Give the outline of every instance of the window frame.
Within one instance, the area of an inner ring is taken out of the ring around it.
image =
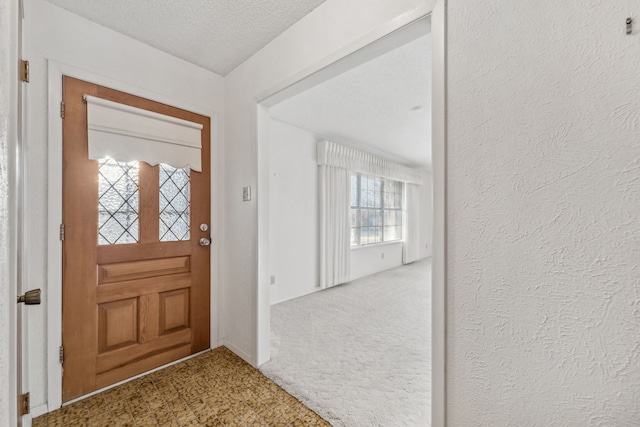
[[[400,181],[385,178],[378,176],[365,174],[357,172],[350,172],[350,203],[349,207],[350,221],[350,249],[401,242],[404,240],[404,184]],[[381,221],[380,227],[381,231],[381,241],[362,243],[362,217],[361,213],[362,209],[370,211],[378,211],[380,215]],[[380,180],[379,202],[379,207],[375,207],[362,206],[362,177],[376,179]],[[389,240],[385,239],[385,212],[400,212],[400,224],[393,224],[400,227],[399,238]],[[386,180],[399,184],[400,190],[398,193],[400,198],[398,208],[385,207],[385,183]],[[351,189],[351,183],[354,176],[356,179],[356,202],[354,206]],[[356,231],[356,239],[357,243],[353,243],[352,237],[354,228]],[[353,211],[356,210],[356,225],[353,224]]]

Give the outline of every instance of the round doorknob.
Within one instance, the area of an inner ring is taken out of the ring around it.
[[[206,237],[204,237],[199,240],[199,244],[204,247],[209,246],[211,243],[211,239]]]

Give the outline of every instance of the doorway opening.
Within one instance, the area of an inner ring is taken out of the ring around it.
[[[324,78],[314,75],[277,93],[260,103],[258,110],[259,151],[263,153],[268,152],[273,142],[273,133],[270,133],[270,126],[280,128],[280,139],[286,132],[295,133],[304,139],[306,133],[308,147],[304,148],[306,159],[306,169],[312,168],[306,183],[310,190],[313,186],[313,170],[317,168],[315,161],[315,135],[307,129],[299,129],[304,126],[294,123],[281,123],[288,120],[279,115],[287,108],[280,108],[287,103],[295,104],[292,100],[299,94],[310,88],[301,96],[306,97],[323,83],[336,75],[347,74],[355,68],[400,47],[410,45],[431,32],[431,17],[427,16],[376,42],[335,63],[326,70],[322,70]],[[316,277],[317,267],[317,257],[312,253],[302,265],[287,259],[285,267],[280,266],[275,274],[271,269],[273,265],[272,258],[274,254],[273,242],[276,236],[280,237],[287,233],[270,226],[270,233],[261,233],[260,248],[269,248],[262,252],[259,259],[260,267],[261,281],[269,283],[270,302],[275,303],[291,298],[295,298],[318,290]],[[282,212],[288,208],[295,209],[293,205],[286,204],[286,200],[301,202],[304,208],[297,212],[287,212],[288,218],[299,218],[305,215],[310,216],[311,212],[316,211],[318,206],[314,206],[315,196],[304,192],[304,188],[299,188],[285,197],[275,191],[272,185],[268,193],[268,208],[262,203],[260,209],[270,209],[268,216],[270,225],[274,222],[274,216],[278,216],[278,208]],[[283,278],[280,273],[282,268],[305,272],[309,281],[304,285],[309,287],[305,290],[294,290],[288,289],[283,293],[277,288]],[[259,162],[260,178],[266,177],[270,180],[287,179],[287,177],[273,177],[274,156],[269,156],[265,161],[263,156],[259,156]],[[305,234],[308,238],[304,242],[286,241],[283,246],[297,251],[300,247],[316,247],[315,242],[309,242],[317,232],[307,230]],[[367,151],[385,155],[397,161],[402,161],[402,157],[392,149],[381,147],[374,148]],[[330,139],[336,142],[347,142],[354,146],[359,145],[355,138],[349,141],[339,135],[332,135],[327,132],[317,132],[325,139]],[[268,325],[261,324],[258,328],[259,332],[258,340],[261,348],[265,340],[269,340],[270,330]],[[291,149],[289,152],[275,162],[288,163],[296,167],[301,165],[295,159],[291,158]],[[411,107],[416,112],[424,109],[424,105],[415,104]],[[383,258],[392,249],[390,245],[381,250]],[[299,233],[291,232],[291,238],[301,237]],[[264,197],[266,182],[262,181],[262,193]],[[313,343],[309,343],[309,350],[314,352]],[[277,218],[276,222],[287,223],[281,218]],[[308,221],[309,227],[313,229],[313,221]],[[431,150],[426,141],[426,149],[430,154]],[[305,182],[296,182],[300,187],[304,186]],[[274,118],[281,118],[279,122],[272,122]],[[264,243],[266,234],[269,245]],[[261,277],[268,273],[268,278]],[[260,213],[260,219],[265,217]],[[300,224],[298,219],[294,224]],[[282,154],[288,151],[283,149]],[[274,202],[277,207],[274,211]],[[405,160],[404,163],[412,163]],[[438,91],[439,95],[444,92]],[[305,226],[299,229],[304,230]],[[367,148],[361,146],[357,148]],[[438,407],[437,412],[441,412]],[[431,370],[430,366],[426,369]]]

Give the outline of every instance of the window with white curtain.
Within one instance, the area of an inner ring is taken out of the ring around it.
[[[351,246],[367,245],[392,241],[398,241],[402,239],[402,198],[403,183],[398,181],[356,173],[351,175],[351,204],[350,208],[351,214]]]

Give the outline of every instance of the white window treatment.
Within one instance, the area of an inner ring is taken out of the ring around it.
[[[423,178],[421,174],[418,170],[399,164],[353,148],[348,147],[328,141],[320,141],[317,147],[318,165],[329,165],[365,174],[419,185],[423,184]]]
[[[201,171],[201,134],[203,125],[123,104],[85,95],[87,105],[89,158],[97,160],[108,156],[120,162],[143,161],[152,165],[163,163],[179,169],[188,166],[195,171]]]
[[[320,287],[325,288],[348,282],[350,277],[350,173],[345,169],[321,164],[318,169],[319,177],[320,215],[319,214],[320,228]]]
[[[418,170],[404,166],[359,150],[347,147],[325,140],[317,143],[317,162],[319,166],[320,221],[320,283],[323,288],[350,281],[350,269],[350,173],[356,172],[406,183],[406,193],[404,231],[403,263],[408,263],[417,260],[419,253],[419,204],[419,187],[423,182],[423,174]]]
[[[405,190],[404,207],[405,213],[404,230],[404,240],[402,260],[403,264],[407,264],[416,261],[419,257],[420,250],[419,229],[420,225],[419,216],[419,186],[414,184],[405,184]]]

